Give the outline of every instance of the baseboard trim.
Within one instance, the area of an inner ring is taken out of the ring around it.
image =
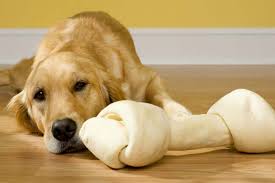
[[[133,36],[137,49],[139,55],[143,63],[148,64],[220,64],[275,64],[275,28],[217,28],[206,29],[180,28],[175,29],[161,28],[129,28],[130,32]],[[36,29],[0,29],[0,64],[11,64],[16,63],[20,58],[32,56],[35,52],[37,46],[42,37],[47,31],[46,29],[34,28]]]
[[[149,34],[157,35],[162,34],[168,35],[191,34],[244,34],[248,35],[253,34],[275,34],[275,28],[129,28],[129,32],[133,35],[139,34],[138,35],[144,34],[148,35]],[[34,34],[42,35],[46,33],[48,29],[42,28],[0,28],[0,35],[10,35],[8,34],[17,35],[36,35]]]

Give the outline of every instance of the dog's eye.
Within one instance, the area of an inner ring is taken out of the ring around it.
[[[79,81],[77,82],[76,82],[73,89],[75,90],[73,91],[77,91],[75,92],[80,91],[81,91],[86,87],[87,83],[88,82],[83,81]]]
[[[45,99],[45,93],[43,89],[40,89],[35,93],[34,98],[35,100],[40,101],[44,101]]]

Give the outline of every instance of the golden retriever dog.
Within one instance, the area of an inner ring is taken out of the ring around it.
[[[42,41],[35,55],[31,70],[24,87],[22,91],[12,98],[8,106],[11,110],[15,111],[17,120],[20,125],[31,132],[43,134],[45,144],[48,150],[53,153],[59,153],[77,151],[84,147],[78,135],[79,130],[85,120],[95,116],[105,107],[112,102],[127,99],[146,102],[162,107],[168,114],[171,118],[180,118],[185,116],[189,111],[170,97],[156,72],[144,66],[137,55],[133,41],[131,36],[126,28],[113,18],[104,12],[83,12],[67,19],[51,28]],[[15,81],[20,77],[16,77]]]

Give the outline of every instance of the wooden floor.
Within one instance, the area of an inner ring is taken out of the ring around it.
[[[275,153],[261,154],[244,154],[233,151],[235,150],[224,149],[208,152],[201,154],[191,154],[208,150],[203,150],[187,152],[170,152],[160,161],[150,166],[142,168],[126,168],[119,170],[113,170],[107,167],[87,151],[78,153],[61,155],[55,155],[47,152],[43,144],[42,138],[25,134],[16,130],[14,119],[11,114],[9,114],[3,110],[10,97],[8,93],[8,89],[2,88],[0,94],[0,182],[75,182],[79,183],[84,182],[140,182],[144,183],[159,182],[268,182],[275,182]],[[203,113],[219,98],[230,91],[237,88],[246,88],[255,91],[260,94],[275,107],[275,66],[163,66],[153,66],[166,80],[167,85],[177,100],[183,103],[195,113]]]

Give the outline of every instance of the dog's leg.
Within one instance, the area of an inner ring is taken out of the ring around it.
[[[175,120],[178,120],[183,118],[191,114],[191,113],[187,108],[175,101],[170,97],[159,76],[157,75],[155,75],[148,85],[146,92],[146,101],[153,104],[163,108],[167,113],[169,117],[170,117]]]
[[[0,72],[0,86],[5,86],[10,84],[10,73],[9,69],[1,69]]]
[[[23,59],[15,65],[9,68],[0,70],[0,87],[3,86],[8,86],[12,88],[15,92],[16,93],[20,92],[24,87],[25,82],[31,70],[31,67],[33,62],[33,58],[28,58],[30,59]]]

